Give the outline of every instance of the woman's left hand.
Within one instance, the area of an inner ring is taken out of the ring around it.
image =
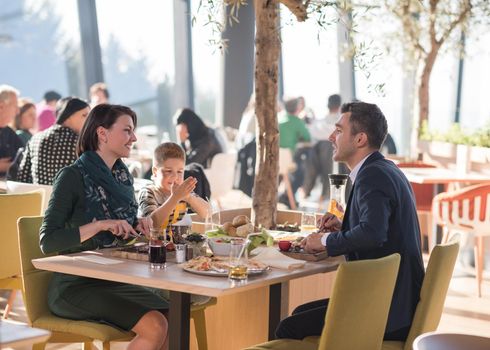
[[[151,218],[152,217],[140,217],[142,218],[138,218],[138,223],[136,227],[136,230],[142,233],[148,238],[149,238],[151,227],[152,229],[153,222]]]

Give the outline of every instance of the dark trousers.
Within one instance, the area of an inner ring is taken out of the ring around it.
[[[328,307],[329,299],[323,299],[304,304],[299,306],[293,311],[291,316],[287,317],[280,322],[276,330],[276,338],[280,339],[284,339],[284,338],[301,340],[309,336],[320,336],[323,330],[326,312]],[[387,333],[384,336],[384,340],[405,341],[408,335],[409,327],[407,327],[402,329]]]

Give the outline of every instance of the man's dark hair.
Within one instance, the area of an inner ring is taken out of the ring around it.
[[[62,96],[58,93],[55,91],[47,91],[44,95],[43,97],[46,102],[56,101],[60,100]]]
[[[351,112],[350,118],[351,132],[352,135],[362,132],[366,133],[368,140],[369,146],[375,149],[380,149],[380,148],[386,137],[387,133],[387,122],[385,117],[377,105],[363,102],[350,102],[342,105],[341,109],[341,113]]]
[[[333,94],[328,97],[328,101],[327,106],[329,110],[335,109],[340,107],[341,105],[341,96],[337,94]]]
[[[300,100],[296,97],[292,97],[294,98],[288,98],[284,100],[284,106],[287,113],[292,115],[296,115],[298,107],[299,101]]]

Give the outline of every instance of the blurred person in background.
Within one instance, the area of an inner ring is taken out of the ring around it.
[[[89,92],[90,96],[90,107],[92,108],[99,104],[105,103],[109,103],[109,99],[110,95],[106,84],[102,82],[100,82],[93,84],[90,88]]]
[[[180,142],[186,153],[186,164],[192,163],[194,162],[200,164],[205,168],[208,168],[214,155],[224,152],[224,147],[219,140],[214,129],[207,127],[200,117],[195,112],[187,108],[179,109],[174,116],[174,122],[176,126],[176,132]]]
[[[43,101],[37,105],[38,131],[43,131],[55,124],[56,120],[56,114],[55,114],[57,102],[61,99],[61,95],[55,91],[47,91],[44,95]]]
[[[306,102],[304,97],[299,95],[298,100],[298,117],[303,120],[308,125],[310,125],[315,119],[315,114],[313,110],[309,107],[306,106]]]
[[[286,148],[290,149],[297,169],[290,175],[290,180],[293,193],[294,195],[298,188],[303,185],[304,177],[304,171],[305,163],[311,144],[310,146],[311,137],[308,129],[304,121],[298,117],[301,106],[300,98],[295,98],[288,98],[284,100],[285,113],[278,118],[279,122],[279,144],[280,148]],[[286,192],[285,192],[279,196],[279,202],[290,206],[290,204]]]
[[[331,142],[328,140],[329,136],[335,129],[335,124],[339,117],[339,113],[341,105],[341,97],[337,93],[328,97],[328,104],[327,102],[328,113],[324,118],[315,118],[309,126],[309,130],[314,144],[307,158],[305,168],[305,180],[303,185],[303,189],[306,197],[310,196],[311,192],[315,185],[317,177],[319,176],[322,184],[322,190],[320,200],[329,199],[329,183],[328,174],[333,173],[333,148]]]
[[[34,135],[28,143],[23,154],[23,158],[20,164],[17,176],[17,181],[28,183],[48,185],[52,185],[54,177],[62,168],[71,164],[77,159],[76,152],[76,145],[79,134],[84,124],[90,109],[88,104],[83,100],[73,97],[67,97],[60,100],[56,109],[56,124],[44,131]]]
[[[13,125],[16,133],[22,141],[24,147],[31,138],[33,134],[30,132],[36,127],[36,107],[34,103],[29,99],[21,98],[18,103],[19,111],[15,117]]]
[[[18,113],[18,98],[19,92],[14,88],[8,85],[0,85],[0,176],[3,177],[11,166],[12,162],[16,156],[17,152],[23,145],[22,141],[18,136],[13,129],[9,127],[16,114]]]

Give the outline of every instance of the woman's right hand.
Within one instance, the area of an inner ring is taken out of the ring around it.
[[[130,235],[137,235],[137,234],[133,227],[125,220],[98,220],[100,231],[110,231],[113,235],[121,237],[125,239]]]
[[[189,177],[180,184],[174,183],[172,187],[172,194],[178,202],[184,200],[189,197],[189,196],[194,190],[197,184],[197,180],[193,177]]]

